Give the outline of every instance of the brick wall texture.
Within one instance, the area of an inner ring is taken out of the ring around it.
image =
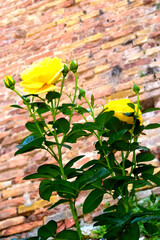
[[[129,97],[132,101],[136,101],[132,88],[133,81],[140,85],[141,89],[140,99],[143,109],[150,107],[160,107],[160,5],[158,0],[55,0],[0,0],[0,80],[6,75],[12,75],[18,83],[20,81],[19,74],[30,64],[45,57],[57,56],[68,62],[72,59],[78,59],[79,65],[78,75],[79,79],[79,87],[85,89],[89,98],[92,93],[95,97],[95,103],[99,106],[110,99],[115,99]],[[0,239],[10,239],[14,237],[25,237],[34,235],[34,230],[47,221],[52,218],[59,221],[59,228],[63,228],[65,223],[68,226],[74,225],[66,205],[47,211],[50,203],[39,198],[38,191],[39,181],[22,181],[25,175],[35,172],[38,166],[44,162],[55,163],[46,152],[37,150],[20,156],[14,156],[15,148],[28,133],[24,126],[28,118],[24,110],[11,108],[10,104],[17,104],[21,102],[14,93],[4,88],[2,79],[0,85]],[[94,156],[92,142],[93,138],[80,140],[71,151],[64,151],[63,156],[64,162],[80,154],[87,154],[78,164],[82,164]],[[151,148],[156,157],[154,163],[159,168],[160,150],[160,130],[147,131],[148,135],[141,138],[142,142]],[[146,113],[143,120],[147,123],[159,122],[160,112]],[[66,82],[66,91],[73,92],[73,78],[71,74]],[[160,194],[160,188],[154,188],[154,194]],[[53,195],[51,199],[52,204],[57,200],[57,196]],[[75,114],[74,121],[82,120]],[[146,196],[147,192],[140,191],[141,196]],[[80,199],[84,199],[83,193]]]

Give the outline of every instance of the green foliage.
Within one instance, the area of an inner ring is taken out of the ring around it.
[[[23,140],[21,144],[17,146],[20,149],[16,151],[15,154],[16,155],[28,152],[34,150],[34,149],[43,148],[42,145],[43,141],[44,143],[45,137],[39,137],[41,136],[34,134],[32,134],[30,135]]]
[[[92,94],[89,101],[87,98],[87,93],[77,85],[77,73],[78,63],[75,61],[71,61],[70,68],[75,77],[75,89],[73,94],[67,94],[64,90],[65,78],[68,72],[68,68],[65,64],[63,71],[63,80],[61,86],[60,92],[52,91],[47,93],[46,98],[33,94],[22,96],[14,89],[13,90],[20,96],[27,108],[30,117],[34,120],[26,123],[25,127],[31,134],[22,140],[15,155],[25,153],[37,149],[42,149],[47,152],[56,160],[56,164],[44,164],[38,167],[37,171],[25,177],[24,180],[40,179],[39,194],[42,199],[49,201],[53,193],[56,192],[60,199],[48,208],[51,209],[65,203],[69,204],[75,221],[76,231],[66,229],[56,234],[57,224],[53,220],[38,229],[38,236],[29,238],[31,240],[47,240],[48,238],[60,240],[83,240],[84,238],[80,229],[77,212],[75,207],[77,198],[81,191],[89,191],[83,204],[83,213],[87,214],[95,210],[101,203],[105,194],[109,194],[116,201],[115,205],[106,207],[103,213],[94,218],[95,225],[99,227],[99,232],[100,236],[109,240],[138,240],[142,232],[147,236],[158,236],[159,232],[160,209],[157,206],[157,201],[154,194],[151,195],[149,200],[152,207],[140,205],[137,200],[136,193],[137,188],[147,186],[160,186],[160,172],[154,174],[154,165],[147,163],[154,159],[154,156],[146,146],[142,146],[139,140],[139,135],[144,134],[143,130],[155,129],[160,127],[159,123],[154,123],[143,126],[137,116],[141,108],[139,100],[139,93],[140,89],[135,83],[133,89],[137,96],[137,112],[135,113],[136,105],[132,103],[127,103],[126,111],[121,105],[117,111],[117,107],[111,111],[104,107],[102,111],[96,116],[95,113],[95,99]],[[98,159],[92,159],[80,167],[75,167],[76,163],[84,157],[84,155],[79,155],[69,160],[64,165],[62,148],[67,148],[67,151],[74,149],[74,143],[77,143],[81,137],[87,142],[83,143],[89,148],[89,141],[84,139],[89,136],[93,136],[96,140],[92,144],[94,148],[92,155],[98,155]],[[74,112],[80,116],[84,121],[75,122],[73,115]],[[160,110],[159,108],[152,108],[144,111],[143,113]],[[69,102],[61,101],[64,94],[69,98]],[[85,103],[83,106],[76,103],[83,99]],[[49,122],[45,117],[48,113],[52,118]],[[124,117],[125,121],[120,121],[118,113]],[[134,111],[128,113],[128,106]],[[18,104],[11,107],[22,108]],[[128,122],[126,119],[134,120]]]

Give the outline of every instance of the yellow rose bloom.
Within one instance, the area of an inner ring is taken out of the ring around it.
[[[61,59],[55,57],[52,59],[48,57],[47,57],[42,60],[36,63],[34,63],[28,68],[23,71],[21,75],[20,75],[22,80],[20,83],[21,86],[24,87],[23,91],[32,94],[38,94],[55,90],[56,88],[55,84],[62,79],[62,73],[64,66]]]
[[[110,101],[105,107],[105,111],[114,111],[114,116],[118,118],[120,121],[125,122],[128,124],[133,124],[134,122],[134,118],[131,116],[127,116],[123,114],[125,113],[130,113],[134,112],[134,116],[135,115],[137,114],[137,105],[135,104],[134,103],[135,109],[133,109],[127,104],[132,102],[128,99],[121,99],[119,100]],[[138,111],[138,121],[139,119],[141,126],[143,121],[142,117],[142,114],[140,110]]]

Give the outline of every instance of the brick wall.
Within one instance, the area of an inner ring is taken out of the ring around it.
[[[19,82],[19,74],[31,63],[47,56],[58,56],[68,62],[72,59],[78,59],[79,65],[79,86],[86,90],[89,98],[94,93],[96,104],[99,106],[109,100],[128,96],[131,100],[135,101],[135,97],[131,89],[133,80],[141,87],[140,100],[144,109],[151,107],[160,107],[160,52],[160,19],[159,0],[68,0],[1,0],[0,5],[0,79],[5,75],[12,75]],[[0,233],[1,239],[10,239],[14,236],[19,237],[27,237],[29,232],[41,225],[51,217],[58,221],[61,229],[66,223],[68,227],[73,224],[72,220],[63,220],[71,217],[66,205],[47,212],[49,202],[40,200],[37,189],[39,184],[37,181],[23,181],[22,178],[27,174],[35,172],[38,166],[44,162],[55,163],[46,153],[38,150],[19,156],[14,157],[15,147],[28,133],[24,126],[27,120],[27,114],[22,110],[10,108],[10,104],[20,103],[18,97],[3,87],[4,82],[0,81],[0,185]],[[78,164],[89,160],[93,155],[92,137],[83,141],[79,141],[72,151],[62,153],[64,162],[78,154],[86,153],[86,157]],[[148,131],[148,135],[142,138],[143,143],[150,147],[156,156],[154,164],[159,168],[160,150],[160,131],[156,130]],[[154,112],[145,115],[144,120],[147,123],[159,122],[160,113]],[[66,90],[71,92],[73,78],[71,74],[66,83]],[[53,195],[51,199],[52,203],[56,201],[57,196]],[[160,194],[159,188],[155,188],[154,193]],[[75,115],[75,121],[80,120],[78,115]],[[141,196],[145,196],[147,193],[141,192]],[[82,194],[81,199],[85,198]]]

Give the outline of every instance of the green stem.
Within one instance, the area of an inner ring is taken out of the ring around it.
[[[76,99],[78,84],[77,86],[77,73],[74,73],[75,79],[75,88],[73,100],[72,99],[72,104],[76,103],[75,102],[75,98]],[[71,117],[72,119],[74,107],[72,107],[71,113],[69,119],[69,124],[71,121]]]
[[[14,89],[13,90],[19,97],[23,99],[20,93]]]
[[[75,203],[72,202],[72,200],[68,203],[70,203],[70,208],[72,212],[72,214],[74,218],[75,223],[79,237],[80,240],[84,240],[84,238],[81,231],[78,219],[77,209],[76,211]]]
[[[85,95],[84,98],[86,101],[90,109],[91,113],[90,114],[92,117],[95,123],[95,121],[94,111],[89,101],[86,97]],[[114,175],[111,168],[108,157],[107,156],[105,150],[104,152],[104,148],[103,150],[104,156],[106,160],[108,167],[111,171],[111,175],[114,176]],[[101,146],[103,145],[101,137],[99,132],[97,129],[97,135],[94,131],[94,134],[97,138]]]
[[[63,76],[62,84],[61,85],[60,96],[57,102],[56,108],[57,107],[59,106],[60,98],[61,98],[64,85],[64,83],[65,77]]]
[[[121,151],[122,161],[122,171],[124,177],[125,175],[125,160],[123,151]]]

